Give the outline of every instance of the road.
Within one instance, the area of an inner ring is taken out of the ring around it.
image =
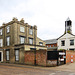
[[[38,67],[39,68],[29,67],[19,67],[15,66],[17,67],[13,66],[7,66],[9,65],[5,66],[6,65],[0,65],[0,75],[75,75],[75,73],[70,71],[69,73],[69,71],[65,71],[61,70],[63,71],[58,70],[57,71],[55,66],[54,68],[53,66],[52,71],[50,67],[45,68],[47,67],[43,68],[45,67],[42,68]],[[57,66],[57,68],[58,68],[58,67]]]

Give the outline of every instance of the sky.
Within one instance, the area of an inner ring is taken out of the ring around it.
[[[10,22],[13,18],[14,17],[15,17],[20,21],[23,17],[25,21],[25,23],[29,23],[27,24],[34,26],[32,25],[37,25],[37,36],[43,40],[54,39],[59,37],[64,33],[65,29],[65,22],[68,17],[69,17],[72,22],[72,32],[75,36],[75,0],[0,0],[0,27],[3,23],[7,23]]]

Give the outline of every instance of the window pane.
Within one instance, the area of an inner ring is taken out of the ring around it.
[[[38,42],[40,43],[38,44],[42,46],[44,44],[42,42]]]
[[[23,44],[25,43],[25,38],[24,37],[20,37],[20,43]]]
[[[6,51],[6,59],[9,60],[9,51]]]
[[[10,44],[10,37],[7,37],[7,46],[11,45]]]
[[[7,51],[6,54],[9,55],[9,51]]]
[[[18,61],[19,59],[19,50],[15,50],[15,60]]]
[[[29,44],[33,44],[33,39],[29,39]]]
[[[20,32],[25,32],[25,28],[22,26],[20,26]]]
[[[61,46],[65,46],[65,41],[63,41],[65,40],[61,41]]]
[[[74,40],[70,40],[70,45],[74,45]]]
[[[29,29],[29,34],[33,35],[31,34],[33,34],[33,29]]]
[[[7,55],[7,60],[9,60],[9,55]]]
[[[11,27],[7,26],[7,33],[10,32],[10,28]]]
[[[0,35],[2,35],[2,29],[0,29]]]
[[[19,55],[19,51],[17,49],[15,53],[17,55]]]
[[[0,39],[0,47],[4,46],[3,45],[3,39]]]
[[[16,61],[20,60],[19,59],[19,56],[16,56]]]

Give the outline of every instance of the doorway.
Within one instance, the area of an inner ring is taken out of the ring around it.
[[[2,60],[1,58],[2,54],[1,56],[2,53],[0,51],[0,62]]]

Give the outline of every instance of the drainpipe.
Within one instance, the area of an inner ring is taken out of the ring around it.
[[[34,40],[35,44],[34,42],[35,47],[34,54],[35,58],[34,59],[34,64],[36,67],[36,26],[34,26]]]

